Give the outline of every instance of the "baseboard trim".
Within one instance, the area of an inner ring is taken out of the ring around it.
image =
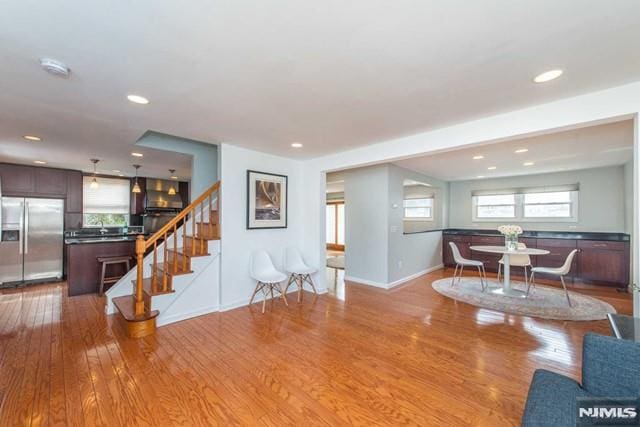
[[[157,320],[157,326],[159,327],[189,319],[200,316],[220,311],[219,306],[215,306],[211,307],[207,307],[199,309],[186,313],[182,313],[178,315],[168,316],[163,318],[159,316]]]
[[[238,308],[249,306],[250,298],[244,298],[246,299],[239,300],[226,304],[222,304],[219,311],[222,312],[229,311]],[[263,301],[264,297],[261,295],[256,295],[253,304],[255,304]],[[327,289],[317,289],[317,294],[322,295],[328,293]],[[287,295],[297,292],[297,287],[292,287],[288,290]],[[311,290],[306,292],[312,292]],[[272,298],[267,298],[268,300]]]
[[[398,286],[409,281],[431,272],[444,268],[444,264],[440,264],[435,266],[434,266],[405,277],[389,283],[383,283],[360,278],[352,276],[346,276],[345,274],[344,280],[354,282],[360,284],[371,286],[387,290]]]

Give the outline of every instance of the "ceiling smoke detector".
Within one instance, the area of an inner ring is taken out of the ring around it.
[[[40,58],[40,64],[43,69],[49,73],[53,75],[61,77],[65,77],[65,78],[69,76],[71,70],[63,63],[54,59],[46,58]]]

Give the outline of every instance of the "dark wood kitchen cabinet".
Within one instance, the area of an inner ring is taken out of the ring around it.
[[[590,241],[577,241],[579,252],[577,258],[579,275],[582,280],[588,282],[592,282],[614,284],[627,283],[629,279],[630,269],[628,248],[629,244],[622,242]]]
[[[130,205],[130,214],[135,215],[140,215],[144,214],[144,210],[145,208],[144,204],[146,192],[146,179],[142,177],[138,177],[137,181],[141,191],[140,193],[135,193],[131,192]],[[132,191],[135,184],[135,179],[131,179],[131,189]]]
[[[2,163],[0,166],[0,176],[3,196],[14,196],[18,197],[27,195],[31,195],[35,193],[35,188],[34,167],[19,165]]]
[[[67,171],[61,169],[39,168],[34,168],[35,186],[35,194],[43,196],[62,196],[66,197],[67,193]]]
[[[67,184],[66,207],[66,213],[76,213],[81,214],[83,207],[83,176],[81,171],[67,171]]]

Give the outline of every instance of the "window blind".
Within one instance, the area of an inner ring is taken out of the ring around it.
[[[515,188],[510,188],[494,190],[474,190],[471,192],[472,196],[489,196],[494,195],[517,194],[545,193],[554,192],[579,191],[579,183],[574,184],[570,184],[546,186],[537,187]]]
[[[126,179],[103,178],[97,177],[98,184],[98,188],[92,189],[90,186],[93,176],[85,176],[83,179],[83,214],[129,214],[130,204],[130,181]]]

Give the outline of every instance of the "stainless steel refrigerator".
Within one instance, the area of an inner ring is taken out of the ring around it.
[[[0,220],[0,284],[4,285],[30,281],[44,281],[50,279],[61,279],[63,274],[63,246],[64,204],[63,200],[55,199],[48,199],[1,197]]]

